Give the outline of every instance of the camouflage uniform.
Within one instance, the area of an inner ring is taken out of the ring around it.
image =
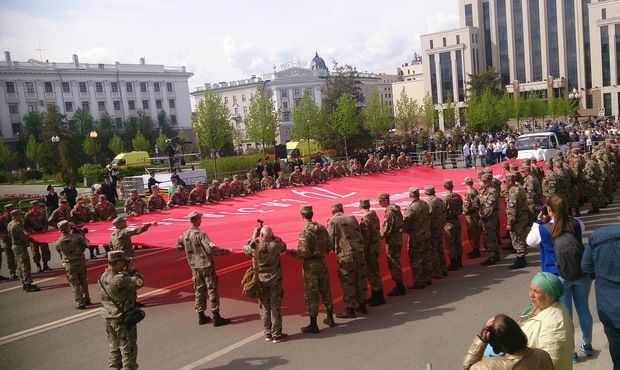
[[[121,314],[135,307],[135,298],[137,287],[133,279],[128,272],[115,272],[110,269],[106,269],[99,280],[101,296],[102,311],[102,315],[105,320],[107,334],[110,345],[109,364],[109,369],[124,369],[133,370],[138,368],[137,361],[138,350],[137,343],[137,325],[129,327],[121,324],[120,320]],[[120,311],[112,301],[112,300],[120,306]]]
[[[289,177],[289,182],[294,186],[299,186],[303,184],[303,175],[299,172],[293,172]]]
[[[29,233],[43,232],[48,230],[48,222],[45,213],[40,210],[36,211],[32,210],[25,214],[23,221],[25,230]],[[48,269],[47,264],[51,259],[51,255],[48,243],[41,243],[34,241],[30,246],[33,256],[33,260],[41,272],[40,264],[42,260],[44,264],[44,269]]]
[[[289,187],[289,182],[286,178],[282,177],[278,177],[276,180],[276,188],[285,188]]]
[[[424,287],[424,283],[430,283],[432,280],[432,268],[430,260],[430,239],[431,235],[430,224],[430,209],[427,203],[419,199],[415,199],[406,209],[403,221],[404,229],[409,235],[408,249],[409,261],[414,280],[414,287],[420,288]]]
[[[304,288],[305,307],[310,317],[314,317],[318,316],[319,297],[322,300],[325,310],[329,312],[333,312],[333,302],[331,294],[329,275],[327,265],[325,261],[325,255],[331,250],[329,234],[326,228],[316,222],[308,222],[299,233],[298,244],[297,250],[291,250],[290,253],[292,257],[303,259],[303,267],[302,272]]]
[[[601,180],[602,186],[601,188],[603,204],[606,206],[613,200],[612,187],[612,179],[611,168],[608,161],[606,155],[600,151],[596,153],[596,158],[599,164],[601,171]]]
[[[142,198],[138,196],[135,200],[131,197],[127,199],[124,205],[124,209],[126,213],[130,216],[136,216],[147,212],[147,206]]]
[[[468,240],[474,251],[479,251],[480,247],[480,238],[481,232],[479,223],[480,221],[480,217],[479,213],[480,203],[478,192],[473,186],[465,195],[463,205],[463,212],[465,215],[467,230]]]
[[[72,219],[74,223],[79,224],[89,223],[92,217],[92,211],[90,208],[83,206],[79,207],[78,204],[82,204],[78,202],[74,208],[72,209],[70,214]]]
[[[36,241],[26,234],[22,223],[13,218],[8,225],[8,233],[11,239],[11,243],[13,251],[17,264],[17,273],[23,285],[32,284],[30,257],[28,253],[28,246],[32,243],[36,243]]]
[[[109,241],[110,249],[112,250],[123,251],[127,257],[134,257],[134,248],[131,242],[131,236],[138,235],[146,231],[150,228],[151,224],[152,223],[148,223],[134,228],[127,228],[117,229],[113,231],[110,237]]]
[[[264,239],[259,242],[252,237],[244,247],[243,251],[246,255],[255,256],[255,248],[259,248],[259,261],[253,260],[254,267],[258,269],[260,283],[262,287],[262,292],[258,298],[259,304],[260,314],[264,327],[264,333],[273,336],[280,336],[282,333],[282,322],[281,307],[283,295],[282,280],[282,270],[280,260],[280,254],[286,250],[286,244],[279,238],[274,236],[270,241]]]
[[[430,238],[433,272],[433,277],[440,278],[447,274],[447,267],[444,246],[443,232],[446,220],[446,206],[443,200],[433,194],[428,197],[428,203],[430,211]]]
[[[362,233],[364,248],[364,252],[368,281],[373,291],[383,291],[383,285],[380,271],[378,258],[380,251],[380,241],[381,237],[380,228],[380,221],[375,211],[371,210],[361,218],[360,227]]]
[[[593,210],[597,210],[604,205],[604,201],[601,189],[602,183],[601,179],[602,175],[600,167],[598,163],[595,159],[590,158],[586,162],[584,169],[588,199],[592,206]]]
[[[544,196],[548,199],[552,195],[558,192],[559,183],[561,181],[558,177],[557,173],[554,171],[549,171],[545,177],[542,182],[542,191]]]
[[[404,155],[400,155],[397,160],[397,163],[399,168],[403,168],[407,167],[407,160],[405,156]]]
[[[533,162],[532,161],[531,168],[531,173],[542,183],[545,176],[544,170],[540,166]]]
[[[389,161],[386,155],[380,162],[380,167],[382,172],[385,172],[389,170],[390,168],[389,163]]]
[[[260,183],[261,190],[265,190],[274,188],[275,186],[275,181],[270,177],[263,177],[263,178]]]
[[[302,171],[303,180],[302,184],[306,186],[310,185],[314,185],[314,182],[312,176],[307,170],[308,169],[304,169],[303,173]]]
[[[206,193],[205,189],[201,186],[196,186],[191,191],[189,195],[188,202],[189,205],[202,204],[206,203],[207,199],[206,197]]]
[[[212,255],[227,255],[233,253],[229,250],[220,248],[213,245],[207,234],[200,230],[198,227],[192,226],[179,237],[177,241],[176,248],[180,251],[185,250],[189,265],[192,271],[195,293],[195,308],[197,312],[204,312],[206,309],[206,298],[205,293],[208,292],[211,312],[219,311],[218,278],[216,273]]]
[[[492,186],[483,187],[479,195],[480,205],[479,213],[483,224],[485,247],[490,252],[490,259],[495,261],[499,260],[499,209],[500,211],[499,199],[500,195],[496,188]]]
[[[368,173],[372,173],[377,172],[378,169],[374,160],[372,156],[371,158],[368,159],[364,167],[364,172]]]
[[[168,207],[177,206],[183,206],[187,205],[187,201],[185,196],[186,195],[182,193],[182,190],[180,194],[179,191],[174,191],[173,193],[169,195],[169,199],[167,203]]]
[[[232,196],[236,196],[245,195],[245,190],[243,184],[238,180],[233,180],[230,185]]]
[[[542,193],[542,186],[537,177],[529,174],[525,178],[523,187],[525,194],[528,213],[528,222],[531,223],[535,221],[537,217],[536,207],[541,205]]]
[[[97,204],[93,213],[93,220],[96,221],[113,220],[117,215],[116,208],[111,202],[107,202],[107,204],[105,207],[100,203]]]
[[[227,180],[225,180],[225,182],[219,187],[220,193],[220,198],[223,199],[229,198],[231,195],[231,190],[230,186],[227,182]]]
[[[61,261],[67,272],[67,278],[72,288],[75,300],[78,306],[90,304],[90,298],[88,289],[86,263],[84,252],[87,246],[86,240],[83,236],[76,234],[70,234],[68,225],[62,227],[66,230],[61,230],[62,236],[56,240],[56,249],[61,257]]]
[[[167,208],[167,205],[165,199],[159,194],[158,193],[156,197],[154,194],[150,196],[149,197],[147,201],[147,207],[149,211],[150,212],[158,210],[163,210]]]
[[[0,216],[0,235],[2,239],[4,245],[3,249],[6,255],[7,262],[7,266],[11,275],[11,276],[15,275],[17,266],[16,267],[16,262],[12,247],[11,239],[8,233],[8,224],[11,222],[12,218],[10,214],[10,210],[7,209],[7,211],[4,215]],[[1,251],[0,252],[0,268],[2,260]]]
[[[61,205],[61,207],[60,207],[53,211],[48,219],[50,225],[54,227],[61,221],[66,220],[71,222],[72,220],[70,213],[71,210],[68,208],[63,210]]]
[[[207,200],[209,203],[216,202],[220,200],[221,200],[220,192],[219,187],[218,187],[210,186],[207,193]]]
[[[246,179],[243,184],[244,189],[246,194],[251,194],[256,192],[259,190],[258,183],[256,182],[252,179]]]
[[[313,170],[311,175],[312,177],[312,181],[316,184],[322,183],[324,180],[323,174],[319,168],[318,167]]]
[[[521,186],[517,184],[515,184],[510,187],[506,207],[507,226],[511,228],[509,231],[512,245],[516,251],[517,257],[525,257],[527,254],[527,250],[525,230],[528,221],[528,214],[527,201],[525,192]]]
[[[463,212],[463,200],[461,196],[454,192],[450,192],[443,198],[446,206],[446,220],[444,229],[446,240],[446,248],[448,249],[448,253],[451,260],[455,259],[458,263],[458,267],[462,267],[461,258],[463,251],[461,236],[461,222],[459,217]]]
[[[366,269],[363,239],[360,227],[355,217],[337,211],[329,220],[327,227],[331,242],[337,257],[339,268],[338,273],[340,282],[343,292],[343,300],[346,307],[349,308],[354,307],[356,302],[364,305],[366,297]]]
[[[402,236],[400,230],[403,226],[403,217],[399,206],[395,204],[390,204],[385,208],[384,218],[381,230],[381,237],[385,238],[386,254],[388,265],[392,279],[397,283],[403,283],[403,277],[401,264],[402,242]]]

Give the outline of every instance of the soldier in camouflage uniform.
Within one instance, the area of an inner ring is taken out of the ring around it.
[[[246,194],[251,194],[256,192],[260,189],[258,183],[253,180],[251,172],[246,174],[246,179],[243,183],[244,190]]]
[[[282,270],[280,260],[280,254],[286,251],[286,244],[279,238],[274,235],[271,227],[267,226],[259,227],[255,228],[251,238],[243,248],[244,254],[253,257],[252,264],[258,271],[260,284],[262,288],[261,294],[258,298],[260,313],[264,328],[264,332],[266,340],[276,343],[286,339],[288,335],[282,333],[282,322],[281,307],[283,295],[282,280]],[[254,257],[256,254],[256,248],[258,248],[258,261]]]
[[[463,250],[461,238],[461,222],[459,217],[463,212],[463,200],[461,196],[453,191],[453,181],[450,179],[445,179],[443,184],[447,195],[443,198],[446,208],[446,220],[444,230],[447,248],[451,263],[448,267],[448,271],[455,271],[459,268],[463,268],[462,259]]]
[[[346,165],[343,160],[342,162],[337,163],[336,169],[337,177],[341,177],[340,178],[348,176],[348,170],[346,169]]]
[[[48,230],[48,223],[46,215],[42,210],[43,206],[38,203],[38,201],[33,201],[29,204],[33,207],[24,217],[24,228],[29,233],[44,232]],[[33,260],[39,272],[52,269],[48,266],[48,263],[51,259],[49,244],[45,243],[34,242],[30,245],[33,256]],[[43,262],[43,266],[41,266],[41,262]]]
[[[375,162],[374,155],[370,154],[369,158],[364,166],[364,172],[369,173],[373,173],[378,171],[376,170],[378,170]]]
[[[511,163],[510,165],[511,173],[512,173],[516,176],[516,180],[518,184],[523,185],[524,181],[524,179],[520,173],[518,163]]]
[[[586,183],[586,187],[589,201],[592,207],[588,212],[588,214],[599,214],[601,206],[604,206],[604,202],[601,189],[602,183],[601,179],[602,175],[600,167],[597,161],[593,158],[591,153],[586,153],[584,156],[585,161],[584,172]]]
[[[395,288],[390,292],[386,294],[389,296],[397,296],[404,295],[406,291],[403,282],[403,277],[401,264],[402,242],[402,237],[401,233],[403,226],[403,217],[399,206],[395,204],[390,204],[389,193],[382,193],[378,195],[378,201],[380,205],[385,208],[384,218],[381,230],[381,238],[385,239],[386,254],[388,265],[392,279],[395,283]]]
[[[421,289],[428,285],[432,285],[432,267],[430,259],[431,250],[430,241],[430,209],[427,203],[419,198],[419,189],[412,186],[409,190],[409,196],[412,201],[410,205],[406,209],[403,220],[403,231],[409,234],[408,249],[409,261],[413,276],[414,283],[409,289]]]
[[[70,234],[70,225],[68,221],[62,221],[57,225],[61,235],[56,241],[56,249],[60,256],[67,273],[67,278],[72,288],[76,305],[76,309],[85,309],[87,305],[91,304],[88,288],[87,278],[86,263],[84,252],[87,246],[86,240],[81,234]]]
[[[79,225],[81,224],[85,224],[89,223],[92,219],[92,212],[91,208],[83,206],[83,199],[78,199],[75,206],[71,211],[71,216],[74,223]],[[97,259],[95,254],[95,250],[99,247],[89,245],[88,247],[90,255],[89,258],[92,259]]]
[[[223,181],[222,185],[219,187],[220,195],[220,199],[226,199],[230,197],[231,195],[231,193],[230,182],[228,178],[224,178]]]
[[[151,194],[147,200],[147,209],[151,212],[158,210],[163,210],[167,208],[167,205],[165,199],[160,195],[159,191],[159,187],[156,186],[158,185],[154,185],[151,189],[152,194]]]
[[[357,175],[361,175],[363,171],[363,168],[357,159],[355,159],[352,164],[350,170],[350,175],[353,176]]]
[[[265,190],[274,188],[275,186],[275,182],[271,176],[269,176],[268,172],[264,170],[262,179],[260,182],[260,186],[261,190]]]
[[[493,178],[491,174],[486,173],[482,175],[483,188],[482,188],[479,196],[480,202],[480,216],[483,223],[485,246],[485,248],[489,251],[490,255],[488,259],[481,263],[482,266],[491,265],[495,265],[499,258],[499,209],[500,211],[499,199],[500,195],[496,188],[492,185],[493,181]]]
[[[559,182],[562,182],[558,178],[557,173],[553,169],[553,162],[551,161],[546,162],[547,173],[542,182],[542,191],[545,198],[548,199],[552,195],[558,193]]]
[[[530,166],[532,175],[533,175],[538,178],[538,180],[542,183],[544,176],[545,178],[545,173],[542,168],[542,167],[537,164],[537,161],[535,157],[532,157],[531,160]]]
[[[57,223],[61,221],[66,220],[71,222],[72,220],[70,214],[70,210],[68,202],[64,199],[61,198],[59,208],[53,211],[48,219],[49,224],[53,226],[57,225]]]
[[[384,155],[380,162],[381,171],[384,172],[388,171],[390,169],[388,157],[387,155]]]
[[[169,199],[167,203],[167,205],[170,209],[170,207],[183,206],[187,205],[187,201],[183,185],[178,185],[178,186],[175,191],[171,194],[169,194]]]
[[[556,175],[557,179],[557,184],[556,193],[560,195],[566,199],[570,196],[571,191],[570,190],[570,178],[566,178],[566,173],[562,170],[563,160],[559,158],[555,158],[548,162],[553,162],[554,167],[554,171]]]
[[[598,163],[601,170],[601,180],[602,186],[601,188],[603,204],[602,208],[606,207],[613,201],[612,186],[612,179],[611,168],[607,157],[604,152],[599,150],[594,155]]]
[[[310,185],[314,185],[314,182],[311,174],[306,166],[304,166],[302,170],[302,180],[303,178],[302,184],[306,186]]]
[[[407,159],[404,152],[401,152],[397,160],[398,166],[400,168],[404,168],[408,167],[407,163]]]
[[[390,159],[388,163],[388,168],[391,170],[396,170],[400,168],[395,154],[391,154]]]
[[[211,203],[217,202],[221,200],[221,198],[219,186],[219,181],[217,180],[213,180],[212,183],[207,192],[207,200],[210,204]]]
[[[343,214],[343,205],[339,203],[331,206],[332,217],[329,219],[327,227],[331,243],[337,257],[339,267],[338,274],[343,293],[343,299],[346,309],[340,314],[335,316],[339,318],[352,318],[356,317],[355,310],[365,315],[367,311],[365,304],[366,296],[366,267],[364,253],[364,247],[362,233],[357,220],[354,216]],[[355,308],[356,303],[359,305]]]
[[[559,161],[557,161],[557,171],[562,171],[563,177],[568,180],[566,182],[567,184],[566,197],[569,209],[568,209],[570,214],[576,216],[580,216],[579,205],[578,201],[579,197],[578,184],[579,179],[571,170],[563,155],[561,156]],[[575,210],[575,213],[574,213],[570,210]]]
[[[317,163],[316,165],[315,163],[315,167],[311,174],[313,183],[316,184],[322,183],[324,180],[323,174],[321,171],[321,164]]]
[[[11,213],[12,218],[8,225],[8,234],[11,239],[11,243],[17,263],[17,273],[23,285],[23,291],[30,292],[40,291],[40,288],[32,284],[30,257],[28,253],[28,246],[32,243],[36,243],[36,241],[26,234],[22,222],[22,212],[18,210],[12,210]]]
[[[333,177],[329,170],[330,164],[328,163],[324,163],[322,169],[321,168],[321,173],[323,177],[324,182],[325,181],[332,178]]]
[[[0,216],[0,236],[2,240],[4,245],[3,250],[6,255],[7,262],[7,266],[9,270],[11,279],[16,279],[16,263],[12,248],[11,239],[8,233],[8,225],[12,219],[10,213],[15,207],[11,204],[5,204],[4,207],[4,212],[2,216]],[[2,256],[2,251],[0,251],[0,266],[1,268]],[[0,280],[6,280],[7,278],[0,276]]]
[[[467,188],[467,192],[464,197],[463,206],[463,212],[465,216],[467,228],[467,233],[469,242],[472,247],[472,251],[467,256],[471,259],[480,257],[480,238],[481,234],[480,227],[480,217],[479,213],[480,203],[478,192],[474,187],[474,180],[470,177],[465,177],[464,182]]]
[[[531,174],[531,168],[528,166],[522,166],[520,171],[521,175],[524,180],[523,187],[525,194],[526,198],[527,210],[528,215],[527,218],[527,223],[533,223],[537,219],[537,215],[536,208],[542,204],[542,186],[538,180],[539,179]]]
[[[138,235],[146,231],[152,226],[156,226],[158,222],[149,222],[134,228],[128,229],[126,219],[125,217],[117,217],[111,222],[116,228],[110,236],[109,245],[111,250],[122,250],[127,257],[134,257],[134,248],[131,241],[131,236]]]
[[[199,325],[203,325],[209,322],[210,318],[205,315],[206,305],[206,293],[208,292],[210,307],[214,317],[214,326],[217,327],[229,324],[232,320],[221,317],[219,311],[218,278],[216,274],[214,263],[212,255],[227,255],[232,254],[232,250],[219,248],[209,239],[208,235],[199,229],[202,219],[202,214],[193,210],[188,217],[193,226],[186,231],[178,238],[176,247],[179,252],[185,250],[189,265],[192,271],[195,293],[195,308],[198,313],[199,319]]]
[[[580,148],[573,148],[571,151],[572,157],[573,159],[570,168],[573,173],[573,175],[577,177],[578,181],[577,188],[577,198],[579,206],[583,205],[584,199],[587,195],[586,190],[586,184],[584,172],[585,165],[585,161],[582,156]],[[577,208],[574,216],[578,216],[579,208]]]
[[[147,206],[143,199],[138,195],[138,191],[136,189],[132,189],[130,193],[130,197],[126,201],[124,205],[124,209],[128,216],[137,216],[143,214],[147,212]]]
[[[284,177],[284,173],[283,171],[279,171],[278,173],[278,177],[276,180],[276,182],[275,187],[279,189],[281,188],[285,188],[289,187],[289,180]]]
[[[303,186],[303,176],[300,171],[300,168],[297,166],[295,166],[294,170],[289,177],[289,182],[291,186]]]
[[[527,199],[524,190],[517,182],[515,174],[509,174],[504,179],[506,187],[509,192],[506,204],[507,231],[509,231],[512,244],[516,251],[517,257],[513,265],[509,266],[512,269],[519,269],[527,266],[526,260],[527,250],[525,229],[527,225],[528,219]]]
[[[329,233],[325,227],[316,222],[312,221],[313,215],[313,208],[309,205],[303,205],[301,208],[301,218],[304,224],[303,228],[299,234],[297,250],[287,249],[285,252],[293,257],[303,259],[303,269],[302,267],[304,290],[305,305],[310,318],[310,324],[306,327],[300,328],[303,333],[319,333],[317,322],[319,299],[321,299],[327,314],[324,323],[330,327],[334,327],[335,323],[333,319],[333,302],[331,294],[329,275],[327,265],[325,261],[325,255],[331,250]]]
[[[110,251],[108,255],[108,266],[99,279],[99,287],[103,309],[101,311],[104,318],[110,346],[109,360],[109,369],[115,369],[134,370],[138,368],[137,361],[138,350],[137,343],[137,326],[126,326],[121,323],[121,317],[123,313],[134,308],[136,291],[144,285],[144,281],[142,277],[131,276],[130,265],[130,258],[126,257],[122,251]]]
[[[233,180],[230,185],[231,189],[231,192],[232,196],[240,196],[245,195],[245,190],[243,184],[240,180],[238,175],[233,175]]]
[[[425,188],[425,193],[428,197],[427,203],[428,203],[430,211],[430,232],[431,254],[433,269],[433,278],[441,279],[448,274],[444,246],[443,232],[446,218],[446,207],[444,201],[435,195],[435,189],[433,185],[427,185]]]
[[[378,306],[385,303],[383,292],[383,285],[379,265],[380,241],[381,237],[380,228],[380,221],[375,211],[370,209],[371,206],[369,198],[362,198],[359,202],[360,209],[362,210],[363,216],[360,222],[360,227],[362,234],[364,246],[364,253],[367,271],[367,275],[368,281],[371,287],[371,296],[365,301],[372,307]]]
[[[198,181],[195,185],[194,189],[192,189],[189,195],[188,202],[189,205],[202,204],[206,203],[207,201],[207,197],[206,192],[203,186],[202,182]]]
[[[112,203],[108,201],[105,195],[99,195],[99,203],[95,207],[93,214],[93,221],[112,221],[117,216],[116,207]]]

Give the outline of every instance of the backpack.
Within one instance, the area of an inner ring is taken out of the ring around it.
[[[554,249],[556,260],[556,264],[559,275],[564,279],[568,281],[573,281],[578,280],[586,276],[586,275],[581,268],[581,261],[585,249],[582,243],[571,233],[565,230],[554,242]]]
[[[242,290],[242,294],[250,298],[257,298],[261,295],[262,291],[262,286],[259,279],[259,272],[258,268],[259,260],[259,245],[255,245],[254,262],[246,271],[243,277],[241,282]]]

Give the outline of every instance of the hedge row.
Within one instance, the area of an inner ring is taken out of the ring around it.
[[[103,182],[106,175],[107,175],[107,171],[106,167],[102,166],[95,165],[89,164],[85,164],[79,168],[79,172],[80,176],[93,176],[96,184],[98,182]],[[118,167],[119,175],[119,179],[127,176],[137,176],[145,174],[144,167],[140,166],[131,166],[127,167]]]
[[[43,174],[42,171],[30,169],[20,169],[18,173],[4,172],[0,172],[0,183],[13,183],[17,181],[24,183],[29,180],[38,180],[43,178]]]

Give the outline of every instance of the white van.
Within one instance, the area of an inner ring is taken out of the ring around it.
[[[531,158],[533,154],[532,146],[535,142],[539,148],[543,149],[544,155],[544,160],[546,161],[553,158],[557,149],[562,150],[566,155],[567,147],[567,136],[554,132],[536,132],[538,133],[524,134],[518,137],[515,142],[515,147],[518,151],[517,159]]]

